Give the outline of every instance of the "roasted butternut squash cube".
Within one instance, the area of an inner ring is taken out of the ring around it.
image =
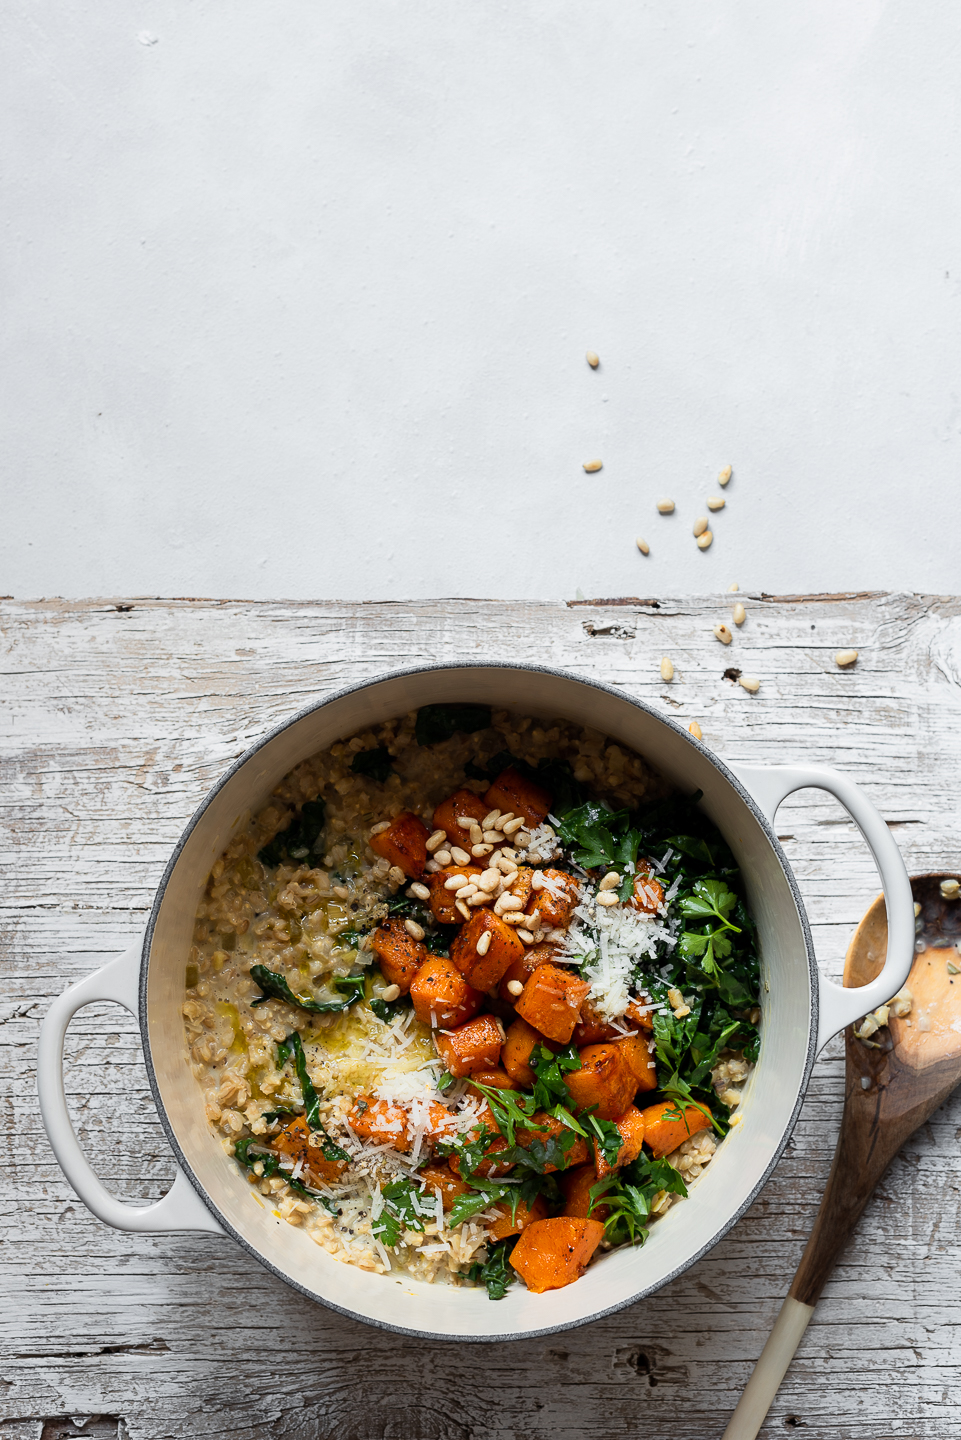
[[[297,1116],[284,1125],[282,1129],[267,1142],[270,1148],[291,1158],[296,1166],[299,1161],[303,1167],[300,1177],[305,1184],[315,1186],[337,1180],[346,1167],[345,1162],[327,1160],[321,1148],[310,1144],[311,1133],[305,1116]]]
[[[524,985],[540,964],[551,962],[556,952],[556,946],[542,944],[525,948],[523,955],[517,958],[505,972],[501,979],[498,991],[500,999],[509,1004],[514,1004],[517,997],[508,989],[510,982],[516,981]]]
[[[563,1045],[570,1041],[575,1026],[580,1017],[580,1007],[590,988],[589,983],[580,979],[578,975],[551,963],[544,963],[536,968],[516,1002],[517,1014],[545,1036]]]
[[[573,1033],[573,1042],[578,1049],[590,1045],[620,1038],[623,1034],[623,1026],[617,1027],[605,1020],[592,1004],[590,998],[586,998],[581,1005],[580,1018]]]
[[[577,1109],[592,1110],[602,1119],[613,1120],[622,1115],[632,1100],[638,1085],[624,1052],[609,1042],[586,1047],[580,1051],[581,1068],[564,1075],[567,1085]]]
[[[564,1139],[559,1151],[560,1163],[546,1161],[543,1173],[550,1173],[584,1164],[590,1159],[590,1150],[587,1142],[583,1137],[575,1135],[561,1120],[544,1112],[535,1112],[531,1118],[530,1129],[518,1127],[516,1134],[517,1144],[529,1149],[539,1141],[546,1144],[551,1140]]]
[[[641,1111],[645,1126],[644,1141],[651,1150],[655,1158],[663,1158],[672,1153],[690,1136],[704,1129],[711,1127],[712,1121],[702,1110],[693,1106],[683,1106],[681,1102],[661,1101]]]
[[[633,908],[643,913],[658,914],[664,902],[664,887],[654,875],[649,863],[639,860],[634,880],[633,895],[628,903]]]
[[[634,1075],[638,1091],[653,1091],[657,1086],[656,1065],[654,1055],[649,1048],[649,1042],[646,1036],[634,1035],[611,1042],[623,1053]]]
[[[498,1213],[498,1219],[489,1225],[489,1235],[492,1240],[500,1240],[519,1233],[530,1224],[545,1218],[547,1213],[547,1206],[543,1196],[537,1195],[529,1209],[524,1200],[518,1200],[515,1210],[508,1202],[500,1202],[493,1207]]]
[[[516,932],[487,907],[476,909],[470,921],[465,924],[455,938],[450,947],[450,959],[475,989],[492,992],[507,969],[523,955],[524,947]],[[484,955],[478,952],[478,945],[485,934],[490,936]]]
[[[417,1018],[434,1028],[455,1028],[475,1016],[480,1008],[484,997],[466,981],[455,965],[446,957],[430,956],[418,970],[410,988],[410,995]]]
[[[434,1036],[435,1046],[449,1073],[459,1078],[479,1070],[488,1070],[497,1066],[504,1040],[504,1032],[499,1022],[491,1015],[481,1015],[449,1031],[436,1031]]]
[[[487,808],[484,813],[497,808],[504,814],[510,812],[523,818],[526,825],[533,828],[541,824],[550,812],[551,794],[535,783],[525,778],[511,765],[500,773],[485,794],[484,799]]]
[[[411,1146],[408,1112],[401,1106],[364,1094],[357,1099],[347,1118],[347,1124],[360,1138],[389,1146],[399,1151],[408,1151]]]
[[[542,1036],[523,1019],[517,1018],[506,1028],[506,1036],[501,1055],[502,1062],[508,1075],[521,1087],[529,1089],[533,1087],[536,1077],[529,1065],[530,1055],[538,1044],[542,1042]]]
[[[558,1216],[531,1223],[521,1234],[510,1256],[510,1263],[533,1293],[542,1293],[567,1286],[580,1278],[603,1237],[604,1227],[598,1220],[582,1217]]]
[[[468,1088],[468,1092],[479,1097],[481,1093],[474,1088],[475,1085],[485,1085],[492,1089],[505,1090],[514,1090],[518,1088],[517,1084],[500,1065],[493,1068],[472,1073],[471,1079],[472,1083]]]
[[[548,868],[541,872],[544,883],[543,888],[534,890],[527,905],[527,911],[532,917],[535,928],[538,924],[545,929],[567,929],[579,895],[579,884],[576,877],[558,869]]]
[[[563,1214],[570,1216],[586,1218],[590,1215],[595,1220],[604,1221],[609,1213],[609,1208],[600,1202],[591,1207],[590,1190],[599,1180],[593,1163],[564,1171],[559,1182],[564,1200]]]
[[[382,973],[389,983],[398,985],[402,994],[407,994],[418,969],[427,960],[429,953],[426,946],[409,935],[402,920],[397,916],[389,918],[372,933],[370,944],[378,959]]]
[[[416,879],[422,875],[427,861],[426,842],[430,833],[420,817],[408,811],[400,814],[391,821],[389,828],[371,837],[368,842],[374,853],[388,860],[392,866],[398,866],[408,878]]]
[[[636,1159],[641,1152],[645,1134],[645,1125],[642,1113],[631,1104],[624,1113],[614,1122],[622,1137],[623,1142],[617,1156],[614,1166],[608,1165],[599,1150],[596,1155],[596,1165],[598,1177],[602,1178],[615,1169],[627,1164]]]
[[[463,918],[456,908],[455,890],[447,888],[446,882],[455,877],[461,877],[466,884],[468,880],[475,880],[482,872],[477,866],[452,866],[429,875],[427,882],[430,893],[429,905],[436,921],[443,924],[460,924]]]
[[[443,1208],[445,1212],[450,1210],[458,1196],[469,1193],[471,1187],[454,1174],[447,1165],[431,1163],[418,1172],[418,1178],[430,1189],[440,1189]]]
[[[652,1002],[641,1000],[631,1000],[624,1018],[626,1023],[635,1025],[649,1033],[653,1033],[653,1024],[654,1006]]]
[[[491,809],[479,796],[464,787],[456,791],[435,808],[433,815],[433,828],[444,830],[450,843],[469,850],[469,844],[463,845],[469,836],[468,830],[458,825],[459,818],[469,819],[479,824]]]

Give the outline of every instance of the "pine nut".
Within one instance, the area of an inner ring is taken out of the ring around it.
[[[614,870],[606,874],[601,880],[598,887],[599,892],[609,891],[619,886],[622,878],[620,874]]]
[[[854,664],[858,658],[858,651],[854,649],[848,649],[836,653],[835,658],[836,665],[840,668],[846,668]]]
[[[725,645],[731,645],[733,637],[731,630],[722,623],[720,623],[713,628],[713,633],[720,642]]]
[[[458,865],[465,865],[469,863],[470,857],[468,853],[459,847],[451,846],[451,857]]]
[[[398,999],[400,995],[400,987],[396,984],[390,984],[382,993],[381,998],[386,1002],[390,1003]]]
[[[456,823],[459,828],[469,831],[476,822],[473,817],[467,816],[461,816],[456,818]]]
[[[486,843],[478,843],[471,846],[471,856],[478,859],[485,857],[493,851],[493,845]]]
[[[452,864],[452,856],[449,849],[443,848],[435,851],[434,856],[435,861],[443,867]]]
[[[961,891],[961,882],[956,878],[949,878],[942,881],[939,888],[942,898],[953,900],[958,898]]]
[[[446,843],[447,838],[446,833],[443,829],[435,829],[426,842],[426,848],[429,853],[433,853]]]
[[[425,934],[424,929],[416,922],[409,918],[404,921],[405,928],[410,936],[416,941],[423,941]]]
[[[522,995],[524,988],[524,984],[520,981],[515,979],[507,982],[507,988],[509,993],[516,997]]]
[[[713,540],[713,533],[708,529],[698,536],[696,542],[699,549],[704,550],[710,547]]]
[[[591,368],[596,369],[599,364],[599,357],[597,353],[591,350],[587,350],[585,359]]]
[[[486,831],[494,827],[496,821],[500,818],[501,812],[498,808],[488,813],[481,822],[482,829]]]
[[[759,690],[761,681],[756,677],[750,676],[741,676],[738,683],[747,691],[751,693],[755,693]]]
[[[448,878],[444,883],[445,890],[459,890],[464,885],[464,877],[460,875],[456,875]]]
[[[500,915],[504,923],[514,926],[522,926],[526,924],[529,918],[521,911],[509,911]]]
[[[490,904],[493,897],[486,892],[475,888],[474,893],[467,898],[466,902],[469,907],[475,907]]]
[[[728,590],[729,593],[736,593],[739,589],[739,585],[737,581],[730,583]]]
[[[695,537],[699,537],[707,531],[708,527],[708,522],[707,518],[702,516],[696,519],[693,526],[693,533]]]
[[[384,832],[390,828],[391,822],[389,821],[383,821],[373,826],[370,831],[372,837]]]
[[[519,897],[509,892],[507,892],[500,897],[497,902],[497,907],[501,913],[514,910],[523,910],[524,906],[524,901]]]
[[[643,555],[648,555],[650,552],[650,547],[647,541],[641,537],[637,537],[636,542],[635,542],[638,549]]]
[[[735,625],[740,626],[745,622],[746,616],[744,605],[739,602],[735,604],[732,613],[732,617]]]
[[[482,831],[482,836],[483,842],[492,846],[501,842],[503,838],[502,832],[497,829],[485,827]]]
[[[443,867],[434,859],[428,859],[425,865],[425,873],[430,874],[436,873]]]
[[[513,868],[517,870],[517,855],[515,850],[508,846],[504,846],[501,851],[501,855],[513,863]]]
[[[619,903],[619,896],[613,891],[609,890],[602,893],[598,893],[596,897],[597,903],[608,908]]]
[[[672,499],[664,498],[657,502],[657,509],[660,514],[669,514],[673,512],[675,508],[675,503]]]
[[[532,837],[530,833],[527,829],[520,829],[515,834],[513,838],[516,845],[525,848],[529,845]]]
[[[409,893],[415,897],[427,902],[430,898],[430,891],[427,886],[419,882],[414,882],[409,888]]]
[[[724,497],[712,496],[706,502],[708,507],[712,512],[721,510],[725,507],[726,501]]]
[[[696,740],[702,740],[703,736],[701,728],[698,722],[695,719],[689,726],[689,732]]]
[[[476,882],[480,888],[490,893],[496,889],[500,882],[501,876],[498,870],[492,868],[483,872]]]
[[[476,944],[476,953],[483,957],[488,952],[492,938],[492,932],[488,930],[483,933],[479,938]]]
[[[518,936],[526,946],[530,946],[534,944],[534,936],[530,931],[525,928],[519,928],[516,932]]]
[[[455,893],[455,899],[467,900],[474,892],[477,888],[473,881],[469,881],[465,884],[461,876],[461,887]]]
[[[465,921],[469,921],[471,917],[470,911],[464,902],[458,899],[455,903],[455,908],[462,916]]]
[[[673,680],[675,671],[673,664],[669,657],[665,656],[661,658],[660,667],[660,673],[662,680],[669,683]]]
[[[602,468],[602,461],[599,459],[584,462],[583,466],[584,472],[592,473],[599,472]]]
[[[523,827],[524,821],[522,817],[518,817],[507,822],[503,827],[503,833],[507,836],[512,836]]]
[[[481,828],[476,822],[470,826],[470,839],[472,844],[479,844],[483,843],[483,833]]]
[[[732,477],[733,472],[731,464],[729,464],[720,471],[718,477],[718,482],[722,487],[727,485]]]

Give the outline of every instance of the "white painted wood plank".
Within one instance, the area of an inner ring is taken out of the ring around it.
[[[252,739],[314,697],[394,666],[438,659],[533,658],[609,680],[683,720],[699,719],[707,742],[728,758],[836,763],[863,784],[890,823],[914,873],[961,862],[961,600],[880,595],[829,599],[743,597],[750,618],[728,650],[710,632],[729,611],[729,596],[576,606],[463,602],[376,605],[179,602],[4,603],[0,609],[0,868],[2,1126],[9,1162],[0,1176],[0,1273],[6,1297],[0,1388],[2,1435],[39,1436],[42,1422],[77,1414],[108,1417],[86,1433],[161,1436],[486,1440],[627,1436],[700,1440],[719,1432],[762,1345],[803,1247],[832,1156],[842,1094],[839,1044],[821,1060],[789,1151],[752,1211],[702,1263],[641,1306],[568,1335],[510,1346],[421,1345],[347,1322],[301,1300],[229,1244],[208,1238],[123,1236],[93,1221],[67,1186],[38,1127],[33,1064],[39,1021],[53,995],[126,945],[141,923],[171,846],[207,788]],[[896,1159],[829,1287],[763,1434],[954,1440],[959,1410],[961,1098],[941,1109]],[[163,1194],[173,1166],[150,1100],[134,1022],[116,1007],[96,1006],[78,1016],[68,1037],[68,1089],[87,1152],[111,1188],[134,1199]],[[836,970],[853,927],[878,888],[868,854],[835,803],[813,792],[789,800],[777,818],[826,962]],[[756,698],[721,677],[730,665],[763,678]],[[854,672],[838,672],[832,653],[851,644],[862,652]],[[673,655],[678,679],[665,687],[656,670],[661,653]]]

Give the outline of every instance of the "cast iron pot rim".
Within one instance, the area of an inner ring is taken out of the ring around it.
[[[145,1064],[158,1115],[177,1162],[208,1209],[226,1233],[272,1274],[311,1300],[347,1318],[400,1335],[447,1342],[492,1343],[528,1339],[563,1332],[603,1319],[657,1292],[693,1266],[722,1239],[750,1207],[770,1177],[795,1128],[813,1068],[818,1027],[819,972],[804,904],[789,862],[773,828],[748,791],[724,762],[674,720],[616,687],[560,668],[536,664],[473,660],[411,666],[382,673],[339,689],[276,725],[238,757],[208,793],[185,827],[162,876],[146,927],[141,954],[139,1018]],[[154,1069],[147,1024],[147,978],[153,933],[169,881],[191,834],[212,801],[255,754],[290,727],[331,702],[389,680],[430,672],[462,670],[523,671],[552,675],[607,694],[631,705],[672,729],[714,765],[747,806],[764,831],[788,882],[801,925],[810,974],[812,1000],[807,1051],[802,1079],[790,1119],[764,1171],[751,1193],[713,1236],[695,1254],[653,1286],[572,1322],[504,1333],[457,1336],[409,1327],[362,1315],[333,1302],[289,1276],[232,1227],[195,1174],[178,1141],[168,1117]]]

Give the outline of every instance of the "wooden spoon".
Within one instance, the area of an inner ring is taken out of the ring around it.
[[[956,947],[961,940],[961,900],[942,897],[940,882],[959,879],[955,875],[930,875],[911,878],[921,926],[919,936],[925,947],[917,953],[906,984],[914,1003],[904,1019],[890,1015],[889,1024],[865,1041],[855,1038],[853,1026],[846,1031],[846,1095],[836,1153],[814,1228],[775,1326],[723,1436],[723,1440],[755,1440],[791,1361],[827,1280],[879,1180],[901,1146],[961,1082],[961,972],[961,958]],[[844,985],[852,988],[869,982],[881,971],[887,943],[887,921],[883,897],[878,897],[859,925],[845,957]]]

